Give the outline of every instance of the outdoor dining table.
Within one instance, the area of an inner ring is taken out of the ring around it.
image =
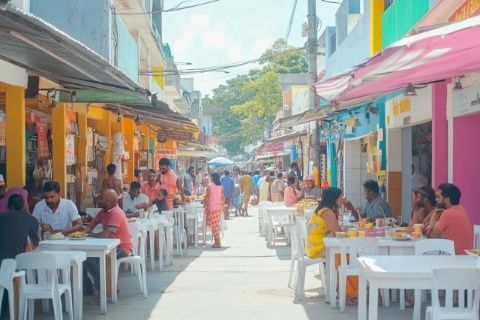
[[[333,237],[328,237],[324,239],[324,243],[326,250],[326,276],[325,293],[326,301],[330,303],[331,308],[336,308],[337,273],[335,265],[335,255],[340,253],[341,239]],[[379,238],[379,255],[413,255],[414,253],[415,241],[398,241],[387,238]],[[393,288],[397,289],[399,288],[393,286],[388,288]]]
[[[359,289],[358,312],[358,320],[367,320],[367,281],[369,286],[368,315],[368,320],[376,320],[378,317],[378,289],[391,288],[408,289],[432,289],[432,270],[435,268],[451,268],[472,267],[476,267],[476,258],[471,256],[425,255],[423,256],[367,256],[359,257],[360,266]],[[415,301],[413,316],[413,320],[419,320],[421,315],[421,297],[416,290]]]
[[[117,247],[120,243],[120,239],[110,238],[106,239],[102,238],[86,238],[79,240],[66,239],[62,240],[49,240],[41,241],[39,245],[39,250],[46,251],[46,250],[57,251],[84,251],[87,257],[95,258],[99,258],[100,262],[100,307],[103,314],[107,314],[106,283],[106,279],[107,275],[106,270],[106,256],[110,255],[111,263],[111,288],[112,302],[117,302],[117,287],[116,264],[116,253]]]
[[[64,251],[42,250],[42,247],[40,247],[35,250],[45,253],[53,254],[57,256],[61,256],[70,259],[71,264],[72,268],[72,276],[73,280],[72,287],[72,292],[74,315],[74,319],[79,320],[83,319],[83,263],[86,259],[86,253],[83,251]]]

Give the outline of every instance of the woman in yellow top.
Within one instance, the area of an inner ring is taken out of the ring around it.
[[[335,232],[342,231],[338,223],[338,212],[342,204],[342,192],[339,188],[330,187],[323,189],[322,198],[316,210],[314,215],[311,216],[307,228],[307,237],[305,247],[306,255],[310,258],[314,258],[325,257],[324,237],[331,235],[335,235]],[[349,276],[347,279],[347,298],[349,302],[357,298],[358,290],[358,277],[353,277]],[[340,255],[337,254],[335,258],[337,269],[340,264]]]

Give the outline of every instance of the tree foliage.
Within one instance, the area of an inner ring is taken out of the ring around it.
[[[282,93],[279,81],[281,73],[295,73],[306,72],[307,64],[302,51],[287,45],[283,39],[279,39],[268,49],[262,55],[260,61],[261,69],[252,69],[247,74],[243,74],[229,80],[224,84],[213,90],[213,97],[205,97],[203,104],[205,113],[212,116],[214,133],[219,139],[221,144],[232,154],[240,153],[242,146],[262,139],[265,131],[275,118],[276,114],[282,107]]]

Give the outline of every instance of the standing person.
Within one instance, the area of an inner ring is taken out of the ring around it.
[[[116,172],[117,169],[115,164],[109,164],[106,169],[107,171],[108,176],[102,181],[102,190],[110,189],[115,190],[119,199],[123,198],[122,182],[121,180],[116,178],[115,176]]]
[[[220,223],[222,211],[224,204],[224,193],[219,174],[217,173],[212,173],[211,178],[212,182],[208,185],[204,202],[204,206],[206,213],[207,223],[212,230],[214,241],[213,248],[221,248],[220,237]]]
[[[230,176],[230,171],[226,170],[223,177],[221,178],[221,182],[223,189],[224,194],[225,204],[223,211],[224,211],[224,216],[225,220],[229,220],[229,211],[231,206],[233,202],[233,194],[235,186],[235,182],[234,181]]]
[[[293,176],[289,176],[287,179],[287,187],[284,192],[284,202],[286,207],[292,207],[300,200],[301,196],[302,195],[298,193],[296,189],[296,178]]]
[[[282,173],[278,173],[276,179],[272,182],[271,189],[271,201],[274,202],[283,202],[284,198],[285,183],[284,183],[283,179],[283,175]]]
[[[194,180],[195,182],[194,167],[190,166],[187,171],[182,175],[182,179],[181,181],[185,195],[186,196],[192,196],[194,191]]]
[[[164,189],[168,192],[167,199],[166,198],[169,209],[173,209],[173,200],[177,194],[177,190],[179,191],[183,201],[185,197],[180,181],[175,173],[171,168],[170,164],[170,160],[166,158],[159,159],[159,167],[161,175],[160,178],[160,188]]]
[[[252,189],[254,197],[254,201],[253,202],[254,204],[258,204],[258,189],[259,181],[260,181],[262,177],[259,170],[256,170],[252,178]]]
[[[157,172],[153,169],[149,169],[148,172],[148,177],[147,181],[142,183],[141,188],[141,193],[146,194],[149,199],[149,206],[153,205],[157,199],[157,196],[160,190],[160,185],[158,181]]]
[[[123,258],[132,254],[132,241],[129,229],[128,222],[126,215],[118,205],[118,199],[114,190],[108,189],[103,191],[99,204],[102,209],[89,224],[86,231],[91,237],[100,238],[115,238],[120,240],[120,244],[117,248],[116,255],[117,259]],[[100,271],[98,258],[87,258],[84,264],[84,287],[87,294],[94,291],[98,292],[100,281]],[[91,233],[98,224],[102,225],[104,231],[97,233]],[[88,271],[92,276],[94,281],[92,285],[90,280],[86,275]]]
[[[434,225],[431,235],[432,238],[437,238],[448,239],[454,241],[456,255],[465,255],[465,250],[471,248],[473,241],[473,228],[465,208],[460,203],[461,195],[461,191],[456,185],[449,183],[446,183],[439,185],[436,195],[437,208],[444,209],[438,221]]]
[[[60,232],[66,235],[82,229],[82,222],[76,206],[71,200],[60,198],[60,186],[58,182],[54,181],[49,181],[44,184],[43,190],[44,194],[44,199],[36,204],[32,215],[37,219],[41,226],[42,232],[51,232],[53,233]]]
[[[299,180],[303,180],[299,166],[296,162],[292,162],[290,166],[290,170],[288,175],[296,177],[296,178],[297,184]]]
[[[233,195],[233,204],[235,208],[235,215],[236,217],[241,213],[243,202],[239,184],[235,184]]]
[[[232,177],[235,183],[235,184],[239,184],[240,182],[241,175],[240,170],[238,167],[235,167],[233,170],[233,177]]]
[[[25,210],[26,203],[24,201],[21,195],[13,194],[7,198],[7,205],[8,211],[0,215],[0,262],[4,259],[15,259],[15,255],[25,252],[29,245],[29,239],[34,248],[38,245],[40,239],[38,234],[39,224],[37,220]]]
[[[242,216],[248,216],[248,208],[251,195],[252,195],[253,187],[252,177],[245,172],[247,171],[243,171],[240,180],[240,191],[242,195],[243,203],[240,214]]]
[[[270,194],[270,189],[272,181],[270,175],[267,175],[259,187],[259,202],[271,201]]]
[[[380,196],[379,191],[379,187],[377,182],[373,180],[368,180],[363,183],[364,191],[363,189],[364,196],[367,202],[361,211],[354,208],[351,202],[347,199],[344,200],[344,204],[346,209],[351,211],[353,215],[356,219],[363,218],[367,218],[370,220],[374,220],[377,218],[391,218],[392,216],[391,208],[385,199]]]

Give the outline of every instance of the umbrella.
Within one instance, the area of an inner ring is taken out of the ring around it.
[[[234,164],[234,162],[227,158],[223,157],[218,157],[209,161],[208,164],[212,166],[217,166],[217,167],[221,166],[225,166]]]

